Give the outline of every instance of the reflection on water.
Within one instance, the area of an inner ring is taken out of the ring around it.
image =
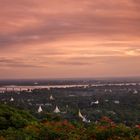
[[[13,90],[17,91],[22,90],[27,90],[40,89],[47,88],[45,89],[56,88],[63,88],[78,87],[83,87],[85,88],[89,86],[90,85],[86,85],[82,84],[84,85],[80,85],[74,84],[76,85],[53,85],[39,86],[40,85],[36,86],[38,85],[30,86],[20,86],[14,85],[4,86],[0,87],[0,91],[4,91],[5,90],[9,91]],[[140,85],[140,83],[106,83],[102,84],[104,83],[100,83],[98,84],[91,84],[90,86],[96,87],[103,86],[133,86]]]
[[[42,89],[45,88],[43,89],[57,88],[67,88],[74,87],[78,87],[89,86],[87,85],[53,85],[49,86],[51,85],[43,86],[23,86],[9,85],[11,86],[6,86],[0,87],[0,91],[1,89],[2,91],[5,90],[10,91],[14,89],[15,91],[24,90],[29,90],[38,89]]]

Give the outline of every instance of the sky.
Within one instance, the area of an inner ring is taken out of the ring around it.
[[[0,0],[0,79],[19,78],[77,78],[88,77],[92,78],[97,77],[117,77],[140,76],[140,0],[65,0]]]

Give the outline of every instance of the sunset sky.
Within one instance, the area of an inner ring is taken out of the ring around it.
[[[7,78],[65,78],[88,77],[115,77],[140,76],[140,0],[0,0],[0,78],[4,79]]]

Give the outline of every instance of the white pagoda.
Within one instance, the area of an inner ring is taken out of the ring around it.
[[[41,106],[39,106],[38,111],[38,113],[41,113],[43,111]]]
[[[91,105],[95,104],[98,105],[99,103],[98,99],[97,101],[93,102],[91,102]]]
[[[50,100],[55,100],[53,96],[51,94],[50,96]]]
[[[60,113],[60,111],[57,105],[54,111],[54,113]]]
[[[14,100],[14,98],[12,96],[10,100],[12,103]]]
[[[78,116],[83,119],[84,117],[81,113],[81,111],[79,109]]]
[[[81,113],[81,111],[79,109],[78,115],[82,120],[82,121],[86,123],[90,123],[91,121],[86,119]]]
[[[138,91],[136,90],[134,90],[133,94],[138,94]]]

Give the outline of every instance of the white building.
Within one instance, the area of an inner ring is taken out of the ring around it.
[[[133,94],[138,94],[138,91],[136,90],[134,90]]]
[[[51,94],[50,96],[50,100],[55,100],[55,99]]]
[[[113,102],[116,104],[120,104],[120,101],[116,100]]]
[[[14,100],[13,96],[12,98],[11,96],[10,102],[13,102]]]
[[[43,111],[41,106],[39,106],[38,110],[38,114],[39,113]]]
[[[54,113],[60,113],[60,111],[57,105],[54,111]]]
[[[81,111],[79,109],[78,115],[82,120],[82,121],[86,123],[90,123],[91,121],[86,119],[81,113]]]
[[[91,102],[91,105],[95,104],[98,105],[99,103],[98,99],[97,101],[93,102]]]

